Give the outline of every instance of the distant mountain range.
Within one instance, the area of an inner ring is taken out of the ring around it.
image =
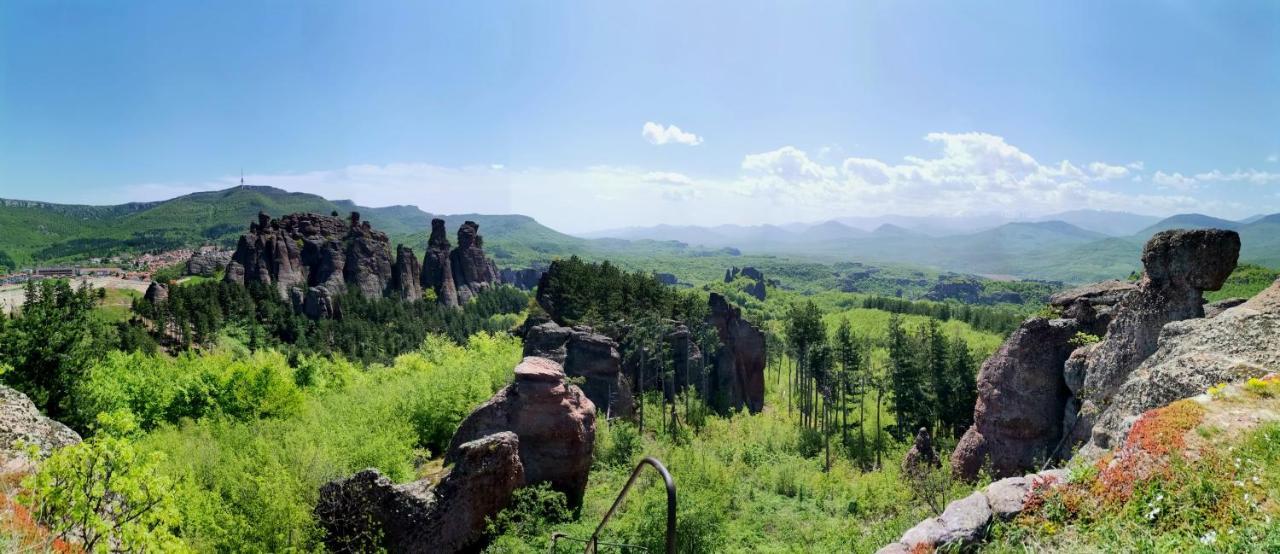
[[[990,276],[1046,279],[1079,282],[1124,276],[1139,268],[1139,255],[1146,240],[1159,231],[1176,228],[1223,228],[1237,230],[1242,235],[1242,260],[1272,267],[1280,265],[1280,214],[1254,216],[1238,222],[1197,214],[1180,214],[1166,218],[1111,211],[1077,210],[1021,221],[1009,221],[996,217],[927,218],[907,216],[887,216],[872,218],[843,218],[815,224],[740,226],[662,226],[620,229],[586,235],[593,237],[610,236],[627,239],[673,240],[709,247],[734,247],[750,253],[772,253],[811,257],[829,261],[851,260],[878,263],[903,263]]]
[[[578,237],[558,232],[524,215],[461,214],[437,216],[413,206],[363,207],[346,200],[329,200],[313,194],[292,193],[269,187],[241,186],[224,190],[191,194],[164,201],[104,206],[86,206],[0,199],[0,266],[11,268],[205,244],[232,245],[261,210],[276,216],[294,212],[337,213],[356,211],[393,240],[423,251],[432,217],[443,217],[452,231],[465,219],[478,222],[488,252],[503,267],[524,267],[532,263],[576,254],[596,258],[648,259],[660,253],[701,259],[740,252],[822,262],[857,262],[910,265],[971,274],[1080,282],[1125,276],[1138,267],[1142,244],[1153,234],[1163,229],[1220,227],[1239,231],[1243,242],[1242,261],[1280,268],[1280,214],[1260,215],[1236,222],[1198,214],[1182,214],[1163,219],[1120,212],[1072,211],[1027,221],[1004,221],[998,218],[927,218],[891,216],[781,225],[660,226],[622,229]]]

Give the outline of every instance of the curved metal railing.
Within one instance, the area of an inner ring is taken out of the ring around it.
[[[636,548],[646,551],[648,550],[638,546],[600,542],[599,537],[604,528],[620,506],[643,469],[646,465],[650,466],[661,475],[665,484],[667,496],[667,507],[665,553],[670,554],[676,554],[676,510],[677,504],[675,483],[669,472],[661,462],[652,457],[645,457],[637,465],[612,505],[606,513],[590,538],[585,540],[572,538],[561,533],[553,533],[551,548],[554,553],[559,538],[586,543],[585,554],[595,554],[599,545]]]

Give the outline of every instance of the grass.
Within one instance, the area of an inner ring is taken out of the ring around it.
[[[1205,299],[1211,302],[1231,298],[1249,298],[1268,287],[1280,276],[1280,271],[1269,268],[1251,264],[1240,264],[1228,278],[1220,290],[1205,292]]]

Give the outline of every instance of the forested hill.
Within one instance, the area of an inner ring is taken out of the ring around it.
[[[261,210],[276,216],[294,212],[337,213],[359,212],[377,228],[386,231],[393,241],[420,247],[429,231],[431,217],[443,217],[452,229],[466,219],[478,222],[500,263],[517,263],[541,253],[544,257],[579,252],[587,241],[559,233],[526,216],[469,214],[444,216],[431,214],[414,206],[361,207],[348,200],[332,201],[313,194],[293,193],[269,187],[239,186],[224,190],[194,193],[163,201],[106,206],[87,206],[0,199],[0,265],[11,268],[36,264],[213,243],[231,245]]]

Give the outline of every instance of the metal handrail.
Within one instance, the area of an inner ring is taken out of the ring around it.
[[[643,468],[648,465],[654,468],[662,477],[665,483],[667,499],[666,544],[665,553],[670,554],[676,554],[676,489],[674,481],[669,472],[661,462],[652,457],[645,457],[638,463],[613,504],[604,516],[602,520],[586,543],[584,554],[596,554],[598,545],[603,544],[607,546],[631,546],[606,543],[599,542],[599,535],[605,526],[620,506]],[[553,533],[552,538],[552,549],[560,538],[572,539],[560,533]]]

